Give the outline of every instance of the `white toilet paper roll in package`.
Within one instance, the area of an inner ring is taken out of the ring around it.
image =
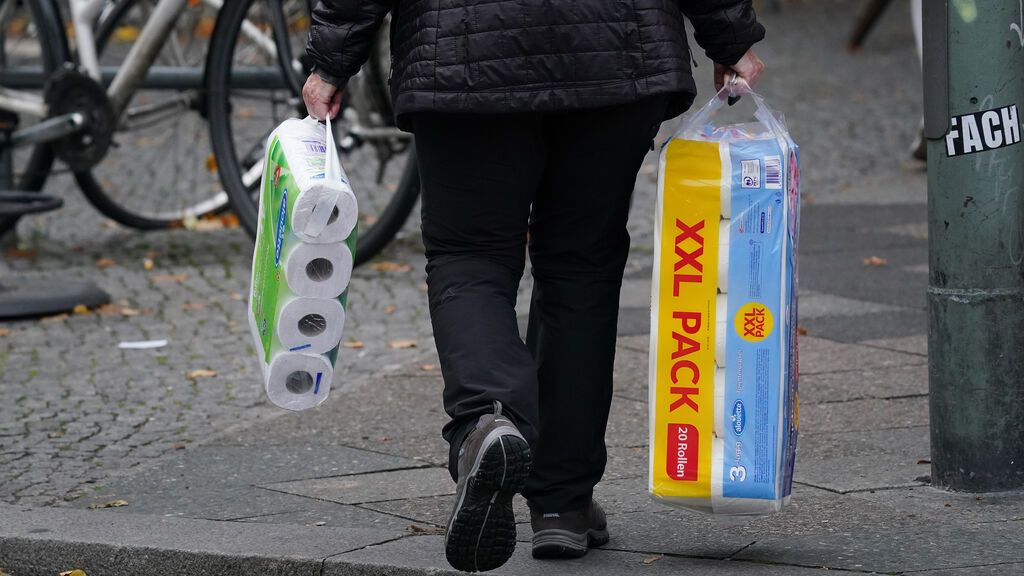
[[[728,293],[729,249],[731,220],[720,220],[719,227],[718,262],[717,276],[718,286],[718,292],[723,293]]]
[[[727,344],[727,337],[730,326],[728,315],[728,304],[727,295],[723,294],[716,295],[715,338],[715,362],[718,367],[722,367],[726,366]]]
[[[280,311],[276,327],[278,338],[284,348],[292,352],[298,351],[315,354],[326,354],[336,347],[341,340],[345,318],[345,310],[337,299],[297,297],[285,302]]]
[[[712,443],[711,491],[711,511],[716,514],[731,515],[750,515],[769,514],[778,511],[790,502],[789,494],[780,500],[773,500],[731,497],[723,497],[723,475],[727,472],[736,475],[747,473],[745,469],[730,467],[726,469],[725,460],[727,442],[721,438],[713,438]]]
[[[334,144],[330,126],[308,117],[302,120],[292,120],[281,127],[289,133],[280,139],[283,152],[289,160],[289,166],[300,191],[292,207],[291,222],[292,232],[303,242],[321,244],[339,243],[345,241],[355,228],[358,216],[357,202],[348,178],[335,153],[327,154],[327,143]]]
[[[291,410],[305,410],[319,405],[328,397],[333,377],[333,367],[325,356],[298,352],[279,352],[271,361],[266,373],[265,390],[270,400],[277,406]]]
[[[290,290],[298,295],[316,298],[337,298],[345,289],[350,281],[353,267],[353,255],[345,244],[311,244],[295,242],[288,250],[284,258],[285,278]]]
[[[713,411],[714,415],[713,428],[716,437],[721,438],[725,438],[725,419],[724,410],[726,387],[726,372],[725,368],[716,366],[714,377],[714,404]]]

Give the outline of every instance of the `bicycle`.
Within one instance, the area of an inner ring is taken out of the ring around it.
[[[267,50],[257,50],[252,37],[242,34],[245,24],[283,27],[281,23],[266,23],[267,16],[279,13],[275,8],[283,0],[233,0],[225,4],[214,31],[207,68],[209,76],[207,109],[210,121],[211,142],[221,167],[221,180],[242,225],[255,236],[258,216],[258,187],[267,135],[286,117],[306,115],[300,89],[313,66],[300,47],[298,59],[289,52],[280,57]],[[386,24],[375,40],[371,57],[360,73],[349,82],[334,129],[345,168],[359,201],[360,215],[356,263],[361,263],[380,251],[401,230],[419,197],[419,180],[415,154],[410,135],[395,128],[388,79],[391,62],[389,38]],[[292,62],[292,66],[282,66],[287,90],[241,87],[231,79],[267,65],[276,57],[277,63]],[[259,125],[251,121],[255,115],[263,119]]]
[[[213,174],[168,182],[171,192],[158,194],[147,183],[159,172],[184,172],[186,166],[205,160],[204,153],[184,144],[205,132],[205,121],[198,112],[199,83],[165,73],[202,67],[205,43],[189,34],[198,19],[216,13],[201,5],[161,23],[167,28],[154,37],[152,26],[142,27],[157,6],[152,0],[70,0],[71,22],[63,22],[57,0],[4,1],[0,9],[0,59],[8,60],[0,72],[0,110],[21,112],[24,119],[39,121],[13,133],[12,144],[33,146],[26,162],[21,162],[14,188],[39,191],[52,171],[54,157],[61,158],[73,173],[80,190],[101,213],[124,225],[145,230],[174,227],[190,217],[198,217],[225,208],[228,202]],[[32,43],[51,47],[41,63],[32,57]],[[14,226],[15,218],[0,222],[0,233]],[[74,31],[74,52],[67,31]],[[135,51],[134,64],[128,64],[128,55]],[[149,40],[142,40],[145,29],[150,31]],[[145,74],[145,84],[136,76]],[[112,87],[116,79],[122,88]]]
[[[13,143],[36,145],[23,167],[18,188],[38,191],[56,155],[73,168],[80,187],[94,205],[113,219],[144,229],[179,227],[184,219],[225,209],[230,202],[246,231],[255,235],[259,178],[266,136],[284,117],[305,115],[300,89],[311,69],[302,49],[309,24],[310,4],[304,0],[230,0],[221,7],[219,0],[120,0],[101,10],[95,44],[102,48],[123,20],[133,14],[143,24],[119,68],[90,58],[92,14],[104,0],[71,0],[78,60],[88,73],[57,69],[72,60],[56,0],[23,0],[22,6],[34,20],[41,62],[34,70],[8,66],[0,70],[0,110],[18,111],[42,120],[14,133]],[[360,264],[376,254],[401,228],[418,199],[419,184],[411,138],[395,129],[385,74],[390,61],[386,33],[375,44],[375,57],[351,83],[337,130],[342,157],[360,202],[361,224],[356,260]],[[177,201],[177,210],[146,214],[144,196],[127,208],[123,197],[111,198],[105,186],[88,187],[90,174],[108,154],[116,135],[134,128],[138,130],[184,112],[207,119],[213,153],[203,164],[220,179],[223,188],[193,191],[201,199],[181,208],[181,199],[162,193],[157,200]],[[167,48],[172,31],[181,26],[183,11],[200,5],[216,12],[210,47],[201,65],[153,66],[158,54]],[[53,98],[54,86],[72,86],[79,100]],[[162,100],[128,103],[145,91],[169,92]],[[15,6],[19,0],[5,0],[0,9],[0,41],[8,36],[2,8]],[[0,64],[6,63],[9,41],[0,42]],[[46,98],[23,91],[44,87]],[[137,12],[139,6],[153,5],[151,13]]]

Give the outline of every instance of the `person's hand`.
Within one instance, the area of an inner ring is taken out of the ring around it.
[[[325,120],[336,117],[339,111],[343,91],[322,79],[318,74],[314,73],[307,78],[302,90],[302,95],[308,114],[316,120]]]
[[[735,76],[745,81],[748,86],[752,87],[757,81],[765,66],[764,64],[751,48],[734,64],[730,67],[721,64],[715,63],[714,68],[714,82],[716,92],[720,92],[725,85]],[[739,88],[742,84],[736,87]]]

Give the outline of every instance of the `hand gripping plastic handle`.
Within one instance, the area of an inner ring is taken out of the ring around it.
[[[736,76],[724,85],[709,102],[688,119],[683,122],[676,131],[677,136],[682,134],[693,135],[699,134],[701,130],[710,120],[711,114],[726,106],[725,97],[734,96],[741,94],[750,96],[755,105],[755,118],[778,138],[786,138],[787,131],[769,108],[762,97],[751,88],[743,78]]]
[[[308,236],[315,237],[322,233],[328,222],[338,200],[340,193],[339,183],[342,173],[333,137],[331,120],[329,115],[325,122],[326,126],[325,133],[325,167],[324,178],[327,185],[318,190],[318,196],[306,225],[302,232]]]

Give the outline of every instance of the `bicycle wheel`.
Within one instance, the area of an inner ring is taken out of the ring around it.
[[[53,71],[70,58],[67,44],[56,6],[47,0],[1,0],[0,5],[0,85],[35,94],[41,95],[45,80]],[[31,148],[14,150],[11,168],[13,172],[10,185],[16,190],[29,191],[41,190],[52,168],[54,157],[49,145],[39,145]],[[15,227],[19,218],[10,216],[0,217],[0,237]]]
[[[149,72],[152,79],[159,74],[167,89],[141,89],[132,96],[114,136],[114,142],[103,161],[88,171],[75,174],[79,187],[94,206],[108,217],[126,226],[146,230],[179,226],[188,217],[199,217],[226,207],[229,199],[220,187],[206,134],[207,124],[201,112],[202,96],[200,88],[206,48],[216,17],[216,10],[201,2],[189,3],[177,21]],[[100,64],[106,71],[113,71],[123,61],[158,0],[116,0],[101,13],[96,33]]]
[[[245,229],[256,236],[260,177],[267,136],[285,118],[305,116],[304,104],[296,90],[309,74],[309,63],[304,51],[309,25],[309,4],[303,0],[243,0],[227,3],[220,13],[207,61],[210,133],[221,181]],[[350,83],[335,129],[342,160],[361,208],[356,263],[363,263],[382,249],[402,227],[419,195],[419,180],[410,137],[395,129],[389,108],[374,99],[367,83],[379,88],[386,80],[366,70]],[[282,38],[279,30],[287,30],[287,38]]]

